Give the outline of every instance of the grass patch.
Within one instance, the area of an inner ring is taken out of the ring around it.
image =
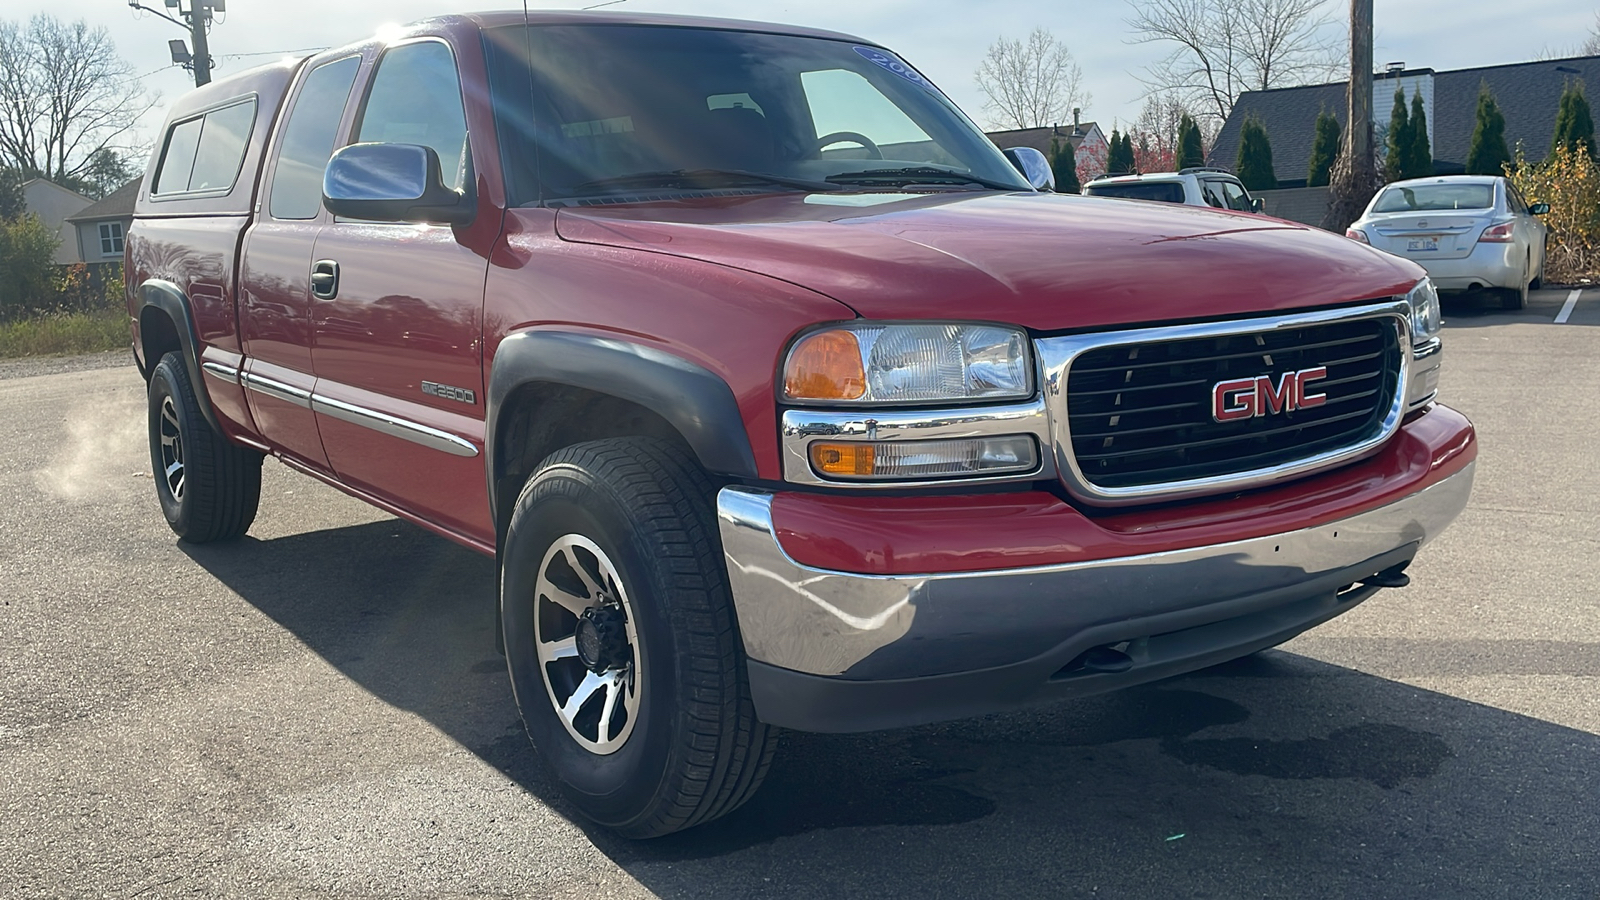
[[[74,355],[127,348],[132,341],[127,313],[119,309],[107,309],[84,313],[53,313],[0,324],[0,358]]]

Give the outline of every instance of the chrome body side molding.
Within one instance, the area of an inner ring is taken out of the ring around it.
[[[453,455],[461,457],[476,457],[479,452],[476,446],[464,439],[435,428],[349,403],[314,394],[310,397],[310,406],[315,412]]]
[[[246,388],[306,409],[459,457],[474,457],[479,455],[479,449],[468,440],[438,429],[389,414],[331,398],[245,370],[239,377]],[[208,370],[214,364],[207,363]]]

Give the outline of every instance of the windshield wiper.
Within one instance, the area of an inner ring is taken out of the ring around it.
[[[576,186],[572,191],[579,192],[591,189],[620,188],[681,187],[687,189],[702,189],[740,184],[763,183],[809,191],[831,191],[839,189],[837,185],[825,182],[733,169],[703,168],[634,173],[589,181]]]
[[[875,169],[827,176],[827,181],[837,184],[873,184],[886,182],[900,184],[931,183],[971,183],[995,190],[1018,192],[1026,189],[1014,185],[1010,185],[976,176],[964,171],[931,166]]]

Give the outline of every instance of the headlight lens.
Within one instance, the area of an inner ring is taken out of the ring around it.
[[[1033,393],[1031,355],[1026,334],[1019,329],[983,324],[891,324],[853,323],[804,336],[791,350],[784,367],[784,399],[794,402],[815,402],[853,405],[995,400],[1031,397]]]
[[[1410,305],[1414,345],[1421,345],[1429,343],[1438,337],[1442,327],[1442,312],[1438,295],[1430,279],[1425,277],[1406,295]]]

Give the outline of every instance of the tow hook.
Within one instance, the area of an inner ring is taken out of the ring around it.
[[[1407,561],[1360,581],[1365,586],[1383,588],[1402,588],[1410,585],[1410,577],[1403,572],[1411,563]]]

